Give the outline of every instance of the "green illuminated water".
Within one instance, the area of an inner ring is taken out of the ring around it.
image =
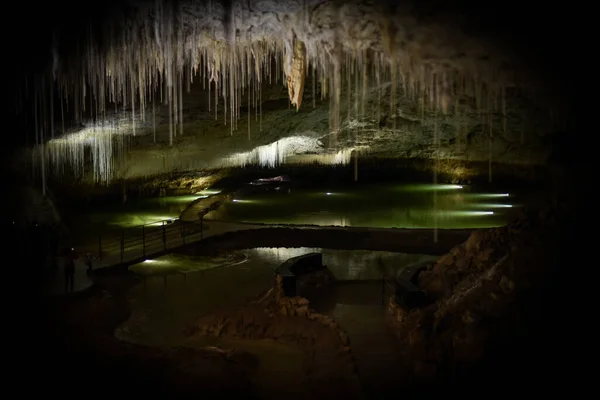
[[[237,197],[234,201],[225,204],[217,211],[210,214],[207,218],[256,223],[332,225],[338,226],[420,228],[483,228],[505,225],[511,218],[518,206],[519,198],[512,192],[481,192],[467,186],[420,184],[389,184],[364,185],[351,189],[311,190],[307,189],[293,190],[288,194],[272,192]],[[70,227],[76,241],[96,243],[99,234],[105,235],[108,231],[139,226],[178,217],[189,204],[200,197],[211,195],[217,191],[208,190],[194,195],[132,199],[125,204],[109,204],[84,210],[81,214],[74,217]]]
[[[91,209],[87,208],[85,211],[85,216],[81,216],[88,226],[107,228],[129,228],[143,225],[170,219],[178,218],[180,214],[190,203],[199,198],[207,196],[215,193],[212,191],[203,191],[192,195],[188,195],[161,197],[134,199],[124,204],[109,203],[102,206],[97,206]]]
[[[216,212],[209,215],[210,218],[244,222],[261,223],[301,224],[392,228],[483,228],[506,225],[517,206],[515,195],[507,192],[480,192],[466,186],[450,185],[417,184],[405,185],[382,184],[365,186],[355,189],[333,190],[329,192],[322,190],[294,190],[289,194],[271,192],[237,197],[233,202],[226,204]]]
[[[79,210],[72,210],[67,222],[74,244],[80,246],[87,243],[97,243],[98,235],[106,235],[117,234],[123,229],[138,227],[148,224],[156,223],[160,221],[178,218],[181,213],[190,203],[199,198],[214,194],[210,191],[189,195],[133,199],[124,204],[107,202],[106,204],[96,205]]]

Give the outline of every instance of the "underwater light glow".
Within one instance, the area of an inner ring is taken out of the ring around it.
[[[508,193],[475,193],[468,195],[472,198],[495,198],[504,197],[508,197],[511,195]]]
[[[402,185],[396,189],[398,190],[414,192],[433,191],[458,190],[463,189],[463,185],[449,184],[409,184],[407,185]]]
[[[160,220],[146,223],[143,225],[150,226],[161,226],[164,224],[169,224],[174,222],[179,219],[177,218],[169,217],[165,217]],[[162,218],[159,216],[155,217],[158,218]]]
[[[487,204],[483,203],[485,204],[477,204],[473,205],[479,208],[511,208],[514,206],[510,204]]]
[[[160,257],[156,259],[147,259],[137,265],[141,264],[146,265],[151,264],[153,269],[154,268],[160,268],[167,267],[173,263],[169,259],[165,259],[161,257]]]
[[[442,216],[459,217],[481,216],[488,215],[494,215],[494,211],[438,211],[437,214]]]
[[[211,195],[215,195],[221,193],[221,190],[211,189],[207,189],[199,191],[193,194],[198,195],[204,195],[207,197]]]

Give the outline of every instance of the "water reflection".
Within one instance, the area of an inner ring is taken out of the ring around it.
[[[147,276],[183,273],[189,273],[208,270],[214,268],[231,265],[235,263],[243,261],[245,258],[243,254],[230,254],[218,256],[193,256],[174,253],[152,259],[149,259],[137,264],[130,266],[129,270],[137,274]]]
[[[327,266],[337,279],[344,280],[361,280],[380,279],[383,274],[389,277],[395,276],[403,267],[426,261],[435,260],[436,256],[364,250],[339,250],[302,247],[298,248],[258,248],[245,250],[251,260],[258,259],[276,267],[290,258],[314,252],[323,253],[323,264]]]
[[[297,248],[258,248],[235,251],[220,257],[197,257],[174,254],[129,267],[133,271],[146,276],[143,282],[133,287],[128,295],[133,312],[130,318],[117,329],[116,334],[122,340],[151,345],[170,346],[182,343],[185,339],[183,334],[185,327],[201,315],[226,307],[239,305],[272,287],[273,283],[273,269],[289,258],[312,252],[322,252],[324,263],[339,280],[363,280],[380,279],[383,271],[388,276],[393,276],[408,265],[435,259],[435,256],[356,250],[338,250],[301,247]],[[241,257],[247,258],[246,262],[229,262]]]
[[[359,187],[352,190],[338,190],[334,188],[329,191],[301,190],[293,191],[289,194],[269,193],[236,196],[235,202],[226,203],[220,210],[210,213],[210,218],[248,222],[296,224],[308,224],[326,226],[345,226],[419,228],[480,228],[504,225],[510,217],[515,201],[514,195],[507,193],[480,193],[467,186],[422,184],[382,184]],[[128,228],[175,218],[192,202],[220,192],[216,189],[207,189],[191,195],[170,196],[132,200],[126,204],[110,204],[94,210],[85,209],[88,224],[86,228],[91,231],[113,228]],[[494,211],[484,213],[480,211]]]
[[[133,200],[126,204],[117,204],[110,206],[106,206],[104,209],[92,211],[88,214],[91,223],[95,225],[107,225],[116,228],[128,228],[153,223],[178,217],[188,204],[200,198],[207,197],[206,193],[193,195],[171,196]]]
[[[419,228],[481,228],[505,225],[510,219],[514,198],[507,193],[479,193],[469,186],[451,185],[415,184],[406,185],[389,184],[385,185],[374,185],[344,191],[340,190],[322,191],[300,190],[293,191],[289,194],[261,193],[236,196],[236,201],[225,205],[209,217],[213,218],[236,221],[290,224],[310,224],[326,226],[337,226]]]

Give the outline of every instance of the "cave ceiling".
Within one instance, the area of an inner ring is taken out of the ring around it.
[[[464,2],[459,10],[454,2],[427,3],[407,2],[286,0],[206,1],[127,1],[89,5],[81,19],[65,17],[63,9],[54,10],[54,23],[45,21],[47,48],[42,47],[35,59],[35,74],[18,77],[17,106],[34,132],[42,164],[59,171],[65,163],[77,171],[89,162],[95,181],[109,181],[120,174],[154,174],[163,169],[203,168],[227,163],[272,165],[284,160],[283,147],[295,154],[327,153],[329,162],[346,163],[351,151],[379,152],[387,156],[460,157],[460,151],[444,151],[440,144],[461,143],[493,150],[482,142],[498,130],[494,150],[506,155],[523,143],[524,131],[547,130],[551,128],[521,124],[530,118],[522,111],[556,116],[557,105],[547,78],[531,55],[535,52],[497,30],[505,21],[494,15],[498,9]],[[535,158],[530,147],[518,157]],[[189,160],[182,164],[173,163],[172,158]],[[512,37],[519,33],[515,24]],[[158,169],[147,165],[159,163]]]

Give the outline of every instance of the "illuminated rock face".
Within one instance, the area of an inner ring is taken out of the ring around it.
[[[293,51],[289,58],[289,64],[286,68],[288,93],[292,105],[296,106],[296,110],[298,110],[302,103],[302,98],[304,90],[305,75],[307,71],[306,64],[306,52],[304,44],[299,39],[294,39],[293,47]]]
[[[516,160],[538,163],[545,158],[537,153],[537,137],[519,122],[528,119],[510,91],[521,84],[528,72],[515,58],[482,39],[464,34],[456,19],[448,16],[424,19],[407,3],[390,7],[359,0],[344,2],[306,0],[202,2],[189,0],[176,3],[164,1],[132,1],[127,12],[116,12],[113,20],[92,29],[74,53],[56,47],[45,79],[36,80],[34,106],[49,130],[36,121],[39,137],[47,138],[65,133],[57,119],[69,103],[69,116],[78,121],[96,120],[94,127],[40,147],[41,163],[56,172],[66,164],[77,169],[91,161],[94,181],[106,182],[117,177],[153,174],[170,170],[213,166],[235,154],[251,152],[289,136],[309,135],[320,138],[334,153],[360,147],[385,156],[405,157],[487,159],[502,161],[513,151]],[[286,114],[285,107],[264,109],[276,87],[286,88],[289,101],[301,115]],[[515,142],[521,147],[529,141],[527,153],[516,151]],[[51,103],[52,93],[59,93],[60,104]],[[92,147],[91,160],[84,157],[86,147]],[[154,144],[166,142],[170,150]],[[149,153],[157,159],[148,162]]]

